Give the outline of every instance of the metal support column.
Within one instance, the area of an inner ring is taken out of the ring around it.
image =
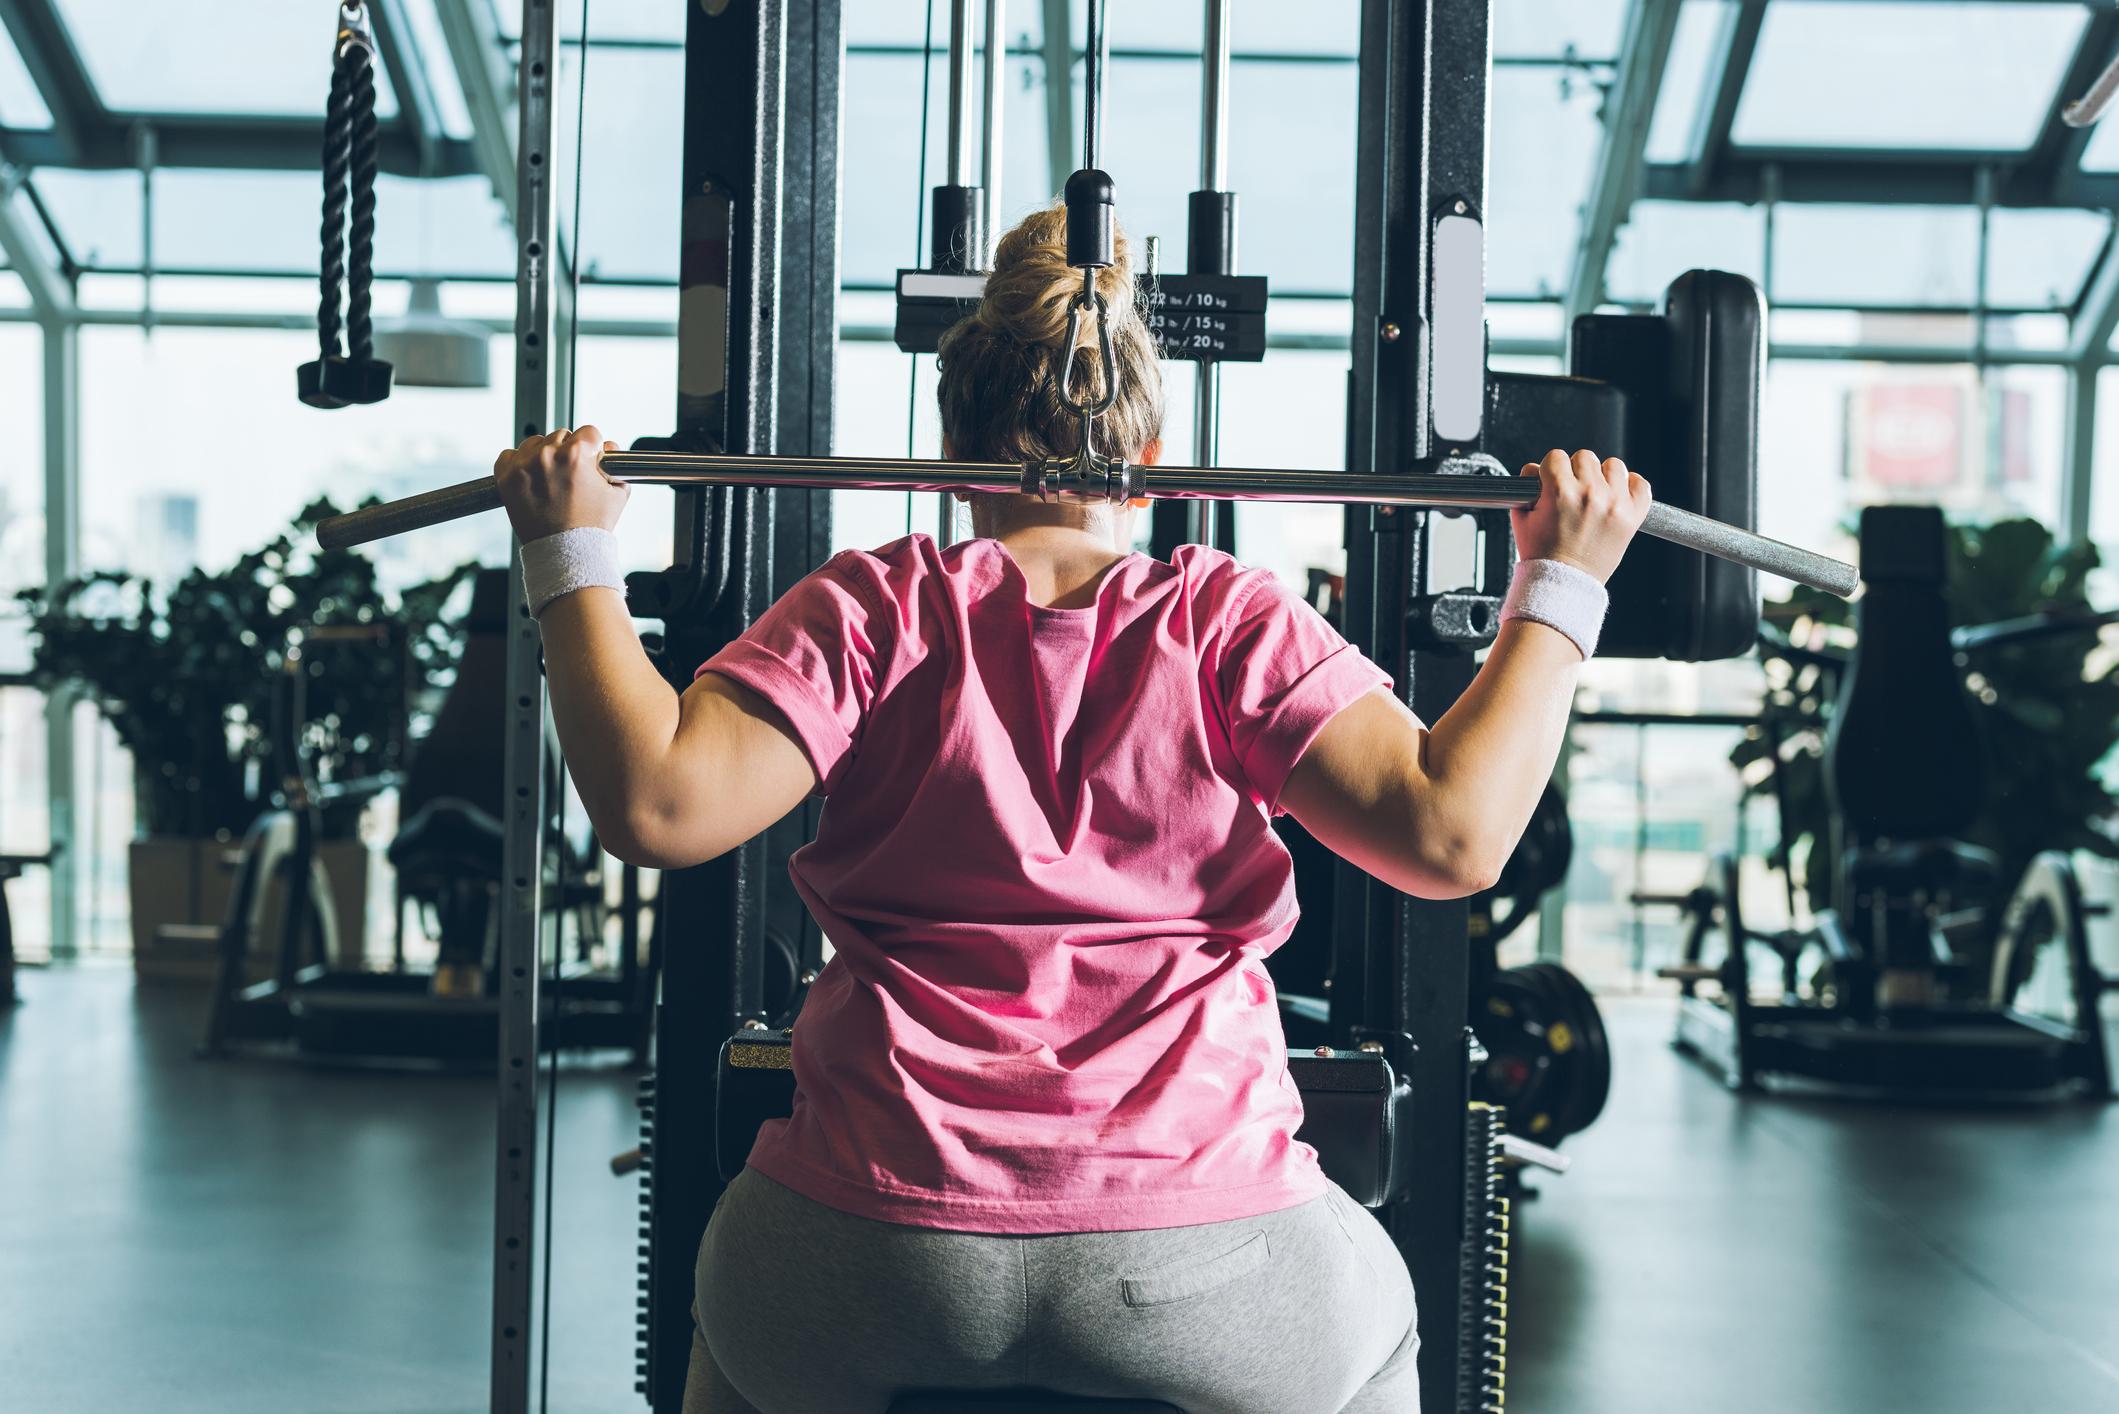
[[[53,587],[79,573],[79,431],[78,330],[81,314],[68,272],[53,266],[43,245],[30,235],[31,219],[20,190],[27,174],[20,168],[0,164],[0,250],[31,296],[32,316],[43,330],[43,423],[47,585]],[[73,850],[76,788],[73,720],[75,695],[62,687],[47,698],[47,777],[51,871],[51,956],[60,960],[78,953],[78,851]]]
[[[1042,0],[1043,41],[1042,46],[1048,142],[1048,171],[1050,190],[1057,196],[1076,166],[1077,143],[1072,84],[1074,53],[1071,38],[1071,0]]]
[[[1358,99],[1353,342],[1348,419],[1348,471],[1383,475],[1415,470],[1434,452],[1480,448],[1483,374],[1483,236],[1489,67],[1488,0],[1429,0],[1423,5],[1364,0]],[[1469,923],[1466,903],[1407,898],[1343,863],[1335,893],[1332,1028],[1340,1044],[1371,1036],[1390,1049],[1412,1043],[1417,1155],[1407,1199],[1380,1213],[1410,1268],[1420,1307],[1422,1405],[1437,1412],[1479,1409],[1487,1399],[1470,1327],[1475,1318],[1467,1187]],[[1424,592],[1427,512],[1349,507],[1346,629],[1423,720],[1432,722],[1456,700],[1477,668],[1469,650],[1424,647],[1408,622],[1412,598]]]
[[[1231,54],[1228,0],[1206,0],[1203,32],[1200,189],[1189,195],[1187,272],[1192,275],[1232,275],[1236,273],[1236,194],[1227,190],[1228,85]],[[1181,544],[1204,544],[1234,553],[1234,507],[1204,501],[1181,504],[1159,504],[1151,509],[1153,554],[1165,559]],[[1219,363],[1203,359],[1196,364],[1193,428],[1195,466],[1218,466]]]
[[[499,1025],[494,1277],[490,1406],[495,1414],[529,1414],[534,1365],[533,1308],[537,1192],[539,1016],[543,934],[541,898],[545,845],[545,699],[538,633],[518,574],[510,574],[504,774],[508,794],[499,924]],[[555,164],[557,51],[554,0],[524,0],[522,13],[516,182],[517,301],[513,438],[518,440],[548,431],[554,386],[554,218],[551,174]]]
[[[679,438],[700,437],[736,455],[821,454],[829,451],[837,279],[836,216],[840,41],[838,4],[735,0],[721,8],[691,7],[687,32],[683,185],[687,200],[709,190],[727,197],[726,302],[689,303],[680,312],[680,344],[707,342],[726,349],[726,391],[716,417],[704,402],[689,412]],[[806,960],[815,945],[785,876],[785,857],[807,839],[816,811],[809,807],[706,865],[666,873],[662,885],[663,968],[658,1016],[643,1323],[643,1391],[657,1414],[681,1409],[690,1348],[693,1265],[700,1239],[722,1189],[713,1147],[715,1057],[721,1043],[745,1022],[768,1022],[764,959],[768,927],[784,931]],[[829,492],[725,488],[681,496],[697,513],[680,513],[680,563],[695,567],[695,586],[664,615],[666,672],[674,684],[689,683],[697,667],[742,632],[784,587],[819,564],[829,550]],[[724,321],[725,329],[693,329],[690,321]]]
[[[2069,368],[2063,475],[2062,539],[2071,545],[2090,540],[2097,429],[2098,389],[2103,363],[2091,358]]]
[[[1003,163],[1005,74],[1007,65],[1005,0],[985,0],[984,13],[985,46],[982,73],[982,102],[980,187],[983,194],[982,221],[985,243],[979,267],[991,270],[994,247],[998,240]]]
[[[43,322],[43,411],[46,583],[51,587],[80,574],[78,325],[56,313]],[[49,802],[49,847],[51,852],[50,955],[57,961],[78,956],[82,851],[76,850],[75,692],[62,686],[47,697],[46,743]]]

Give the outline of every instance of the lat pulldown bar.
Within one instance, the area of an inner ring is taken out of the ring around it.
[[[611,480],[636,484],[1026,494],[1108,500],[1149,499],[1314,502],[1449,509],[1492,509],[1530,505],[1539,497],[1539,481],[1509,474],[1489,456],[1447,458],[1439,474],[1371,475],[1336,471],[1135,466],[1104,457],[1068,457],[1022,467],[1007,464],[888,459],[760,457],[613,451],[602,454],[601,468]],[[1852,595],[1860,573],[1851,565],[1656,502],[1641,527],[1647,534],[1843,597]],[[500,507],[497,483],[488,477],[330,518],[316,526],[318,544],[325,549],[349,547]]]

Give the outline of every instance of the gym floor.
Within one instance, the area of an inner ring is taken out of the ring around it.
[[[1607,999],[1617,1078],[1609,1111],[1568,1146],[1576,1167],[1517,1210],[1507,1404],[1513,1414],[1839,1414],[2119,1409],[2119,1106],[1967,1111],[1734,1097],[1668,1048],[1667,1003]],[[323,1070],[268,1060],[202,1063],[190,1057],[203,995],[86,968],[24,974],[25,1005],[0,1021],[0,1405],[25,1412],[155,1409],[160,1414],[451,1414],[484,1409],[491,1198],[491,1082],[489,1077]],[[643,1407],[631,1393],[635,1183],[610,1177],[605,1160],[635,1142],[629,1074],[567,1067],[560,1082],[550,1410],[626,1414]]]

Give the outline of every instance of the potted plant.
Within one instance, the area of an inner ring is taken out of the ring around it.
[[[414,719],[455,666],[456,636],[440,621],[444,601],[478,566],[466,565],[390,599],[377,586],[375,562],[357,550],[303,551],[314,522],[337,512],[327,499],[304,508],[291,529],[221,571],[194,569],[165,590],[139,576],[110,570],[18,594],[30,617],[34,677],[48,690],[68,683],[96,703],[134,759],[137,837],[128,854],[135,959],[143,975],[210,976],[212,932],[226,905],[228,882],[221,858],[257,815],[283,798],[287,778],[303,774],[321,784],[385,783],[407,758]],[[358,839],[358,817],[372,791],[352,790],[323,805],[321,854],[332,876],[340,933],[356,950],[364,934],[367,857]]]

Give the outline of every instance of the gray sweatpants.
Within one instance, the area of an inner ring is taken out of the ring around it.
[[[1407,1270],[1383,1228],[1339,1188],[1298,1207],[1253,1218],[1147,1231],[1016,1236],[967,1233],[882,1222],[838,1212],[747,1169],[727,1191],[704,1236],[697,1271],[697,1326],[684,1414],[882,1414],[894,1396],[905,1391],[1034,1388],[1060,1394],[1161,1399],[1195,1414],[1418,1414],[1415,1307]]]

